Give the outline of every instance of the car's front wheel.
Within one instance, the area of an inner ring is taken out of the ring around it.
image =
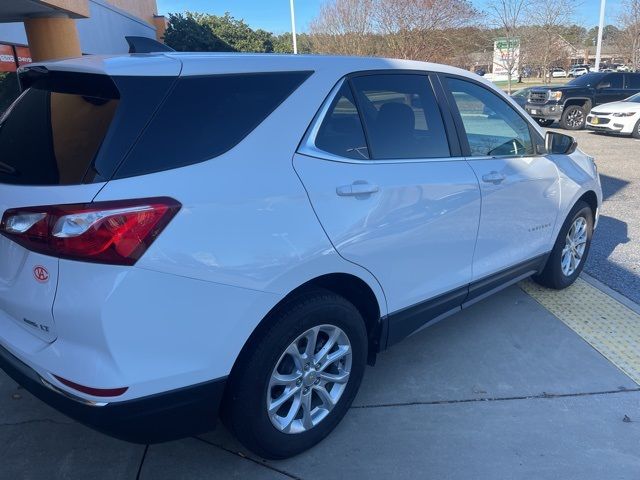
[[[638,120],[638,121],[634,127],[634,129],[632,133],[632,137],[638,139],[640,139],[640,120]]]
[[[275,459],[287,458],[302,452],[318,443],[332,431],[347,412],[360,386],[367,358],[367,336],[364,321],[358,310],[347,300],[329,291],[317,290],[305,294],[280,308],[270,318],[267,326],[244,351],[231,376],[223,410],[223,420],[245,447],[264,458]]]
[[[576,105],[570,105],[564,109],[561,119],[560,124],[564,129],[573,130],[579,130],[584,128],[586,120],[586,115],[584,110],[582,106]]]
[[[594,220],[593,213],[589,205],[583,201],[579,201],[573,208],[564,223],[560,231],[554,247],[549,256],[546,265],[541,273],[533,277],[536,282],[544,286],[555,289],[563,289],[574,283],[584,266],[589,252],[593,230]]]

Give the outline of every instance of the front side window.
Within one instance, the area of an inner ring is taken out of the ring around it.
[[[611,89],[623,89],[623,74],[611,74],[604,77],[601,82],[598,86],[598,88],[606,89],[610,88]]]
[[[351,80],[362,116],[373,159],[414,159],[447,157],[451,155],[443,122],[428,76],[407,74],[382,74],[357,77]]]
[[[489,90],[474,83],[454,78],[447,78],[447,84],[460,114],[470,149],[471,156],[521,156],[534,154],[534,148],[528,123],[504,100]]]

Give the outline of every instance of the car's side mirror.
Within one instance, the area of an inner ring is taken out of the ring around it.
[[[552,154],[572,154],[577,148],[577,141],[573,137],[552,131],[546,131],[545,146],[547,153]]]
[[[612,87],[610,82],[601,82],[597,87],[597,89],[604,89]]]

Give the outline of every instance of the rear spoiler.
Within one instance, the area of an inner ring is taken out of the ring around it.
[[[126,36],[125,38],[129,46],[129,54],[138,53],[172,52],[176,51],[174,49],[152,38],[136,36]]]
[[[120,99],[120,94],[112,78],[105,74],[101,74],[67,71],[62,71],[50,70],[45,66],[39,65],[21,67],[18,71],[18,75],[21,92],[31,87],[39,89],[52,91],[60,93],[66,93],[93,97],[113,99]]]

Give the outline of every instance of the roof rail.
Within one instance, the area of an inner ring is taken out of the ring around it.
[[[129,46],[129,53],[142,53],[165,52],[172,52],[176,50],[152,38],[136,36],[126,36],[125,38]]]

